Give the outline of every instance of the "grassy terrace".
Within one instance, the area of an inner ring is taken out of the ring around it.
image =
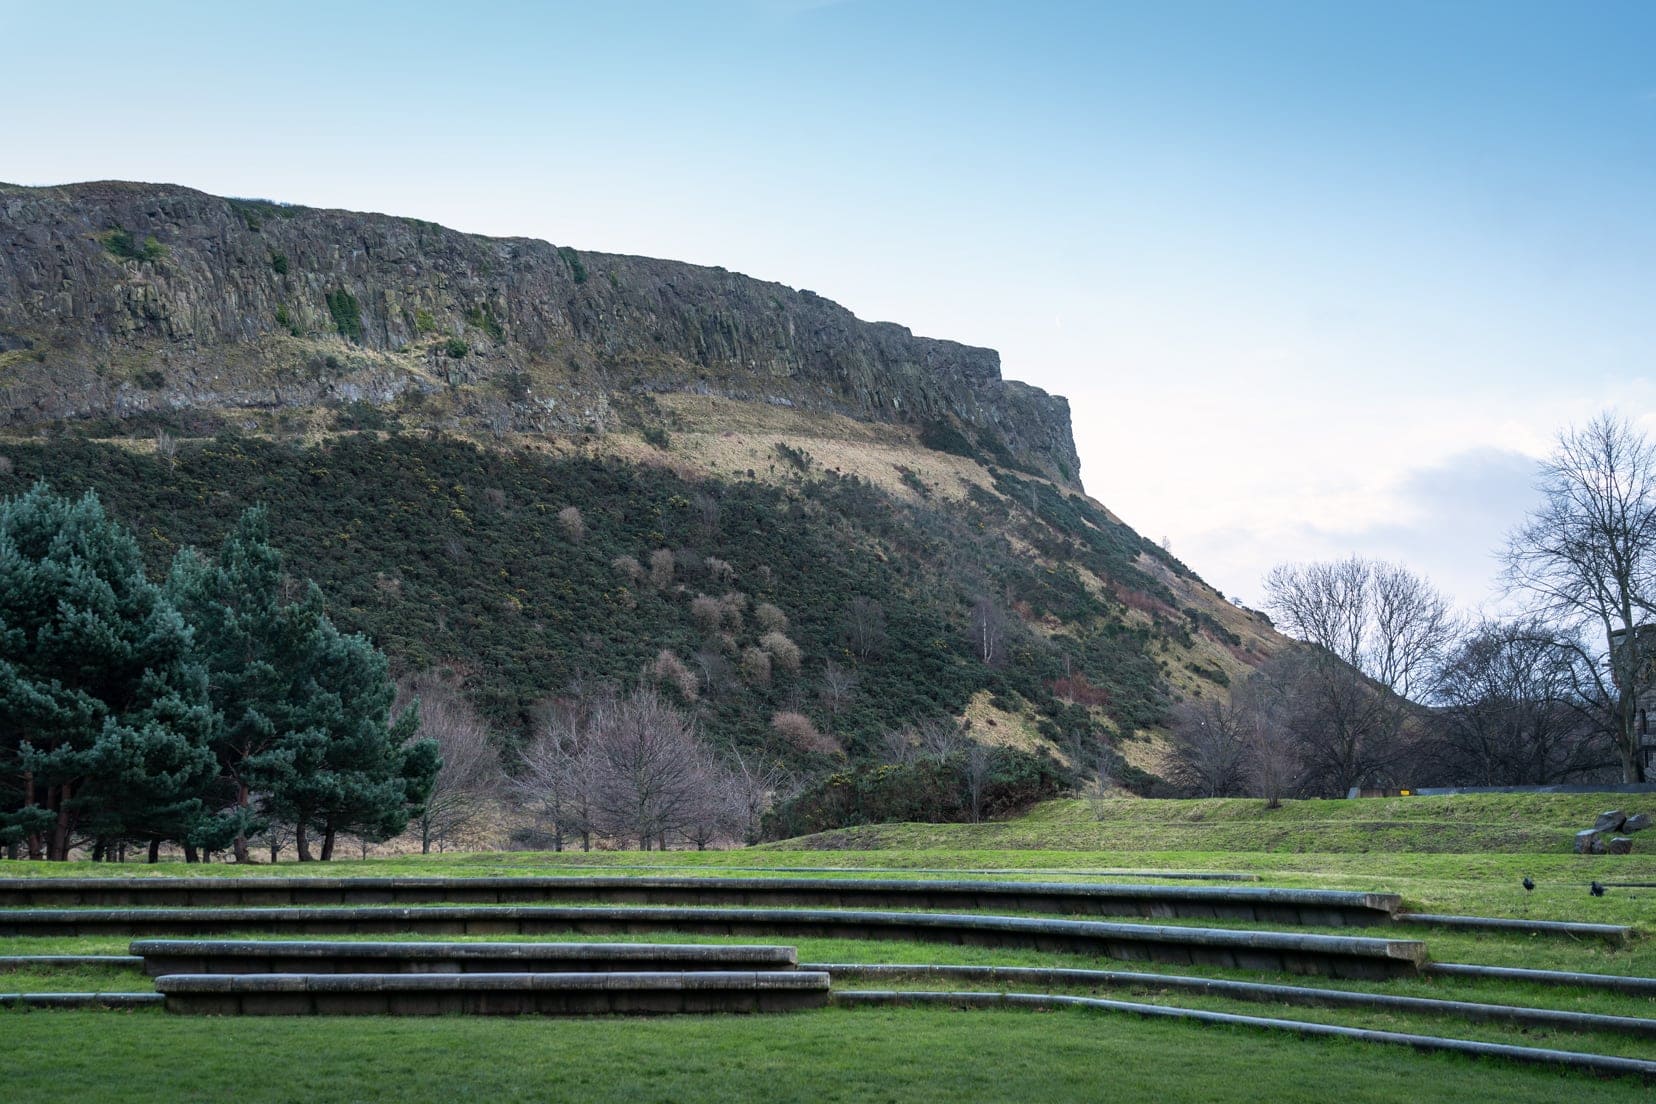
[[[1386,1047],[1163,1022],[1085,1011],[832,1009],[784,1016],[605,1020],[383,1019],[181,1020],[158,1012],[0,1012],[8,1099],[306,1100],[431,1099],[485,1093],[498,1100],[874,1100],[993,1099],[1322,1100],[1467,1099],[1648,1099],[1653,1090],[1632,1083]],[[269,867],[0,863],[1,876],[138,874],[473,875],[571,873],[738,873],[829,867],[865,877],[864,870],[996,870],[995,877],[1086,880],[1065,870],[1243,871],[1261,876],[1252,884],[1401,892],[1410,910],[1628,924],[1642,933],[1626,948],[1551,936],[1481,935],[1402,925],[1333,932],[1425,939],[1433,959],[1656,977],[1656,889],[1612,887],[1602,899],[1588,896],[1588,882],[1656,882],[1656,854],[1584,858],[1569,854],[1570,836],[1615,802],[1605,796],[1500,796],[1298,803],[1267,813],[1258,801],[1051,803],[1004,825],[885,825],[735,852],[446,855]],[[1656,1000],[1579,989],[1436,977],[1361,983],[1104,960],[1027,950],[921,943],[791,938],[803,961],[1061,966],[1199,975],[1656,1018]],[[1152,984],[1095,991],[1100,997],[1656,1060],[1656,1040],[1478,1024],[1434,1015],[1280,1006],[1166,991]],[[149,987],[137,972],[80,968],[0,974],[0,991],[131,990]],[[125,952],[124,938],[0,939],[0,954]],[[842,979],[835,988],[1032,988],[1004,984]],[[641,942],[765,942],[767,938],[657,934],[563,938]],[[1539,886],[1530,894],[1518,884],[1527,873]],[[1656,849],[1656,831],[1635,844]]]

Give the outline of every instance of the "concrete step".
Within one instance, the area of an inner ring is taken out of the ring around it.
[[[172,974],[223,974],[288,973],[310,974],[459,973],[563,973],[733,971],[792,971],[797,969],[797,952],[788,946],[519,942],[392,942],[253,940],[141,940],[131,943],[131,954],[142,958],[142,970],[151,977]]]
[[[1426,957],[1425,945],[1417,941],[1280,932],[949,913],[612,906],[433,906],[421,908],[363,907],[171,909],[17,909],[0,911],[0,935],[191,935],[239,931],[273,935],[399,932],[500,935],[569,932],[605,933],[674,931],[729,935],[760,934],[841,938],[878,938],[1025,947],[1179,964],[1201,963],[1249,969],[1366,978],[1416,974]]]
[[[540,1015],[651,1014],[782,1011],[826,1006],[830,985],[827,973],[795,971],[703,971],[683,972],[392,974],[241,974],[169,975],[155,979],[169,1012],[214,1015]]]
[[[1388,922],[1401,906],[1396,894],[1226,885],[1204,886],[826,878],[761,878],[569,875],[557,876],[461,878],[423,877],[100,877],[0,879],[0,907],[166,907],[554,902],[849,908],[899,908],[1006,911],[1157,918],[1221,919],[1326,927]]]

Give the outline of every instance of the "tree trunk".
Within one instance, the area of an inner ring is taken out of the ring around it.
[[[72,795],[72,786],[66,783],[60,787],[48,788],[48,807],[55,807],[57,816],[48,846],[47,859],[51,861],[67,861],[70,839],[70,826],[68,803]],[[52,800],[55,795],[56,801]]]
[[[301,820],[296,824],[295,835],[295,841],[298,854],[298,861],[303,862],[313,861],[313,856],[310,850],[306,824]]]
[[[159,853],[161,840],[156,836],[149,841],[147,856],[148,863],[155,864],[159,862]]]
[[[108,848],[104,837],[98,837],[94,843],[90,859],[93,862],[103,862],[107,861]]]
[[[236,864],[251,864],[247,836],[239,831],[233,842],[233,851]],[[249,805],[250,797],[249,790],[245,783],[238,782],[237,806],[244,809]]]
[[[421,817],[421,830],[422,854],[429,854],[431,847],[431,823],[429,818]]]
[[[331,861],[333,854],[336,837],[336,831],[331,824],[324,831],[323,843],[320,857],[322,861]]]
[[[193,864],[199,862],[199,854],[195,846],[189,842],[185,842],[184,847],[185,859],[186,863]]]

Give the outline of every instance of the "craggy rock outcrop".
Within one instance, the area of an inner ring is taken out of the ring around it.
[[[612,397],[690,390],[953,430],[946,439],[1076,486],[1079,469],[1065,400],[1001,378],[995,351],[915,336],[900,325],[864,322],[822,297],[717,269],[646,258],[579,252],[535,240],[483,238],[408,219],[220,198],[177,186],[111,182],[43,188],[0,186],[0,426],[193,407],[285,407],[356,401],[388,403],[407,391],[488,386],[514,397],[515,422],[527,404],[539,429],[568,430],[603,418]]]

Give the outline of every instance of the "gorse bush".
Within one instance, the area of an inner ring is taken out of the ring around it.
[[[112,514],[132,523],[150,570],[162,571],[180,546],[218,547],[242,503],[268,502],[271,539],[320,586],[330,619],[346,632],[364,632],[390,656],[395,674],[460,664],[473,673],[466,690],[487,722],[511,746],[525,739],[542,704],[577,683],[635,684],[666,650],[696,676],[695,720],[713,743],[804,766],[810,759],[770,726],[779,711],[804,714],[857,762],[872,757],[885,733],[925,716],[959,715],[976,693],[995,693],[1015,709],[1028,702],[1044,732],[1061,742],[1097,739],[1104,720],[1125,733],[1158,724],[1166,712],[1166,692],[1148,651],[1155,632],[1101,603],[1071,569],[1049,569],[1018,554],[1005,535],[1006,500],[905,506],[863,481],[824,472],[785,488],[749,481],[689,480],[670,470],[606,460],[480,449],[464,442],[394,434],[337,437],[318,447],[233,435],[182,443],[170,461],[75,437],[8,447],[14,471],[0,475],[0,493],[16,493],[46,472],[65,491],[98,490]],[[991,591],[1031,619],[1061,618],[1064,634],[1041,636],[1010,616],[1004,635],[1005,666],[989,668],[973,647],[969,622],[974,598]],[[1078,673],[1099,693],[1093,708],[1063,705],[1051,687]],[[1043,521],[1020,516],[1019,539],[1078,542]],[[339,425],[384,426],[370,407]],[[580,540],[570,539],[571,508],[583,519]]]

